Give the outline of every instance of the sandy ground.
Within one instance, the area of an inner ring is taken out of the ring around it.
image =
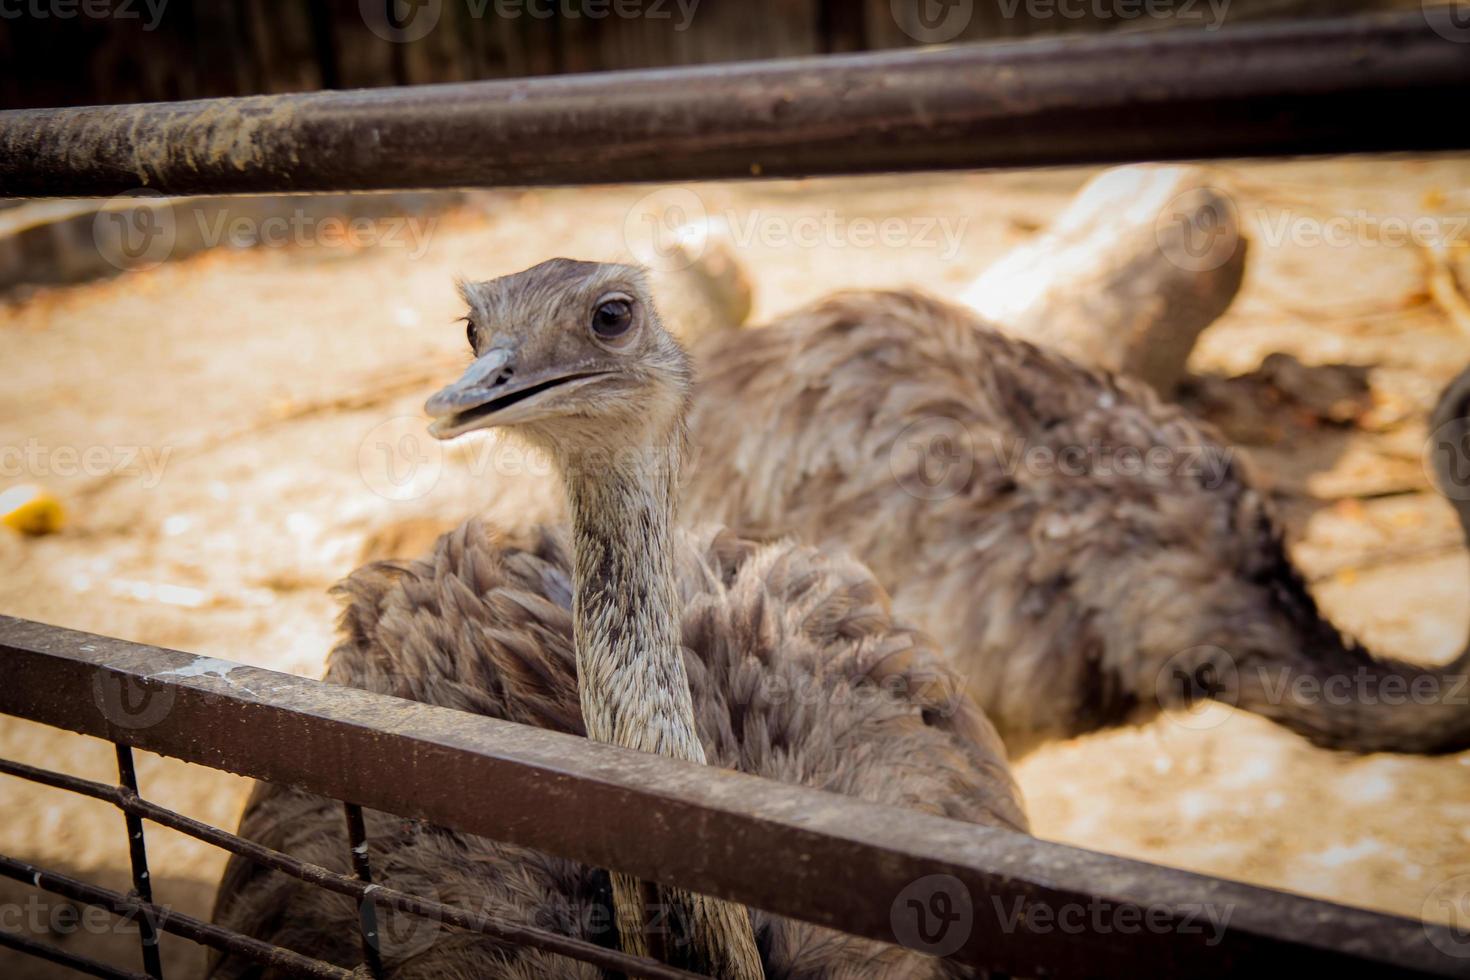
[[[487,466],[483,443],[442,451],[422,436],[421,399],[463,360],[453,276],[491,277],[558,255],[608,259],[625,255],[624,220],[644,188],[488,193],[435,222],[421,256],[404,247],[220,250],[98,284],[36,294],[0,307],[6,381],[0,392],[0,447],[31,450],[23,470],[0,483],[39,482],[58,494],[71,512],[66,532],[36,540],[0,533],[0,612],[315,677],[331,644],[335,607],[325,590],[365,556],[417,548],[424,527],[477,512],[514,522],[550,513],[544,481]],[[1440,385],[1470,359],[1470,341],[1428,296],[1421,252],[1351,234],[1341,246],[1279,235],[1339,215],[1441,215],[1451,231],[1470,210],[1470,159],[1223,166],[1221,174],[1255,240],[1244,290],[1231,312],[1204,335],[1190,367],[1197,375],[1239,375],[1279,350],[1312,365],[1363,365],[1372,387],[1372,409],[1350,428],[1286,413],[1245,451],[1278,498],[1300,560],[1328,614],[1376,648],[1410,659],[1444,662],[1460,648],[1470,620],[1469,568],[1450,509],[1426,487],[1422,417]],[[1442,882],[1470,872],[1470,753],[1445,758],[1355,757],[1318,750],[1258,719],[1238,713],[1207,729],[1178,716],[1039,749],[1017,766],[1037,833],[1046,838],[1413,916],[1446,920]],[[914,286],[949,295],[1060,209],[1090,171],[693,186],[703,207],[759,234],[737,251],[757,287],[754,322],[842,286]],[[108,807],[1,777],[0,851],[126,888],[122,817]],[[67,904],[9,884],[0,888],[1,924],[136,966],[131,929],[77,925]],[[234,826],[248,783],[223,773],[145,755],[139,772],[145,795],[216,825]],[[148,830],[158,900],[206,917],[223,854],[164,829]],[[115,778],[110,745],[8,719],[0,720],[0,755],[107,781]],[[861,218],[910,220],[906,240],[870,246],[853,239]],[[200,953],[188,941],[164,941],[172,976],[196,974]],[[782,241],[798,217],[828,222],[839,230],[807,245]],[[0,951],[0,976],[44,976],[56,971]],[[65,447],[92,452],[90,472],[71,474]],[[961,232],[950,249],[937,223]]]

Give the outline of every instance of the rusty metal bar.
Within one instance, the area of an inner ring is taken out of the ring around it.
[[[135,815],[124,812],[129,848],[133,890],[137,897],[147,904],[153,901],[142,821]],[[150,919],[146,916],[138,923],[141,951],[145,972],[155,980],[162,980],[162,971],[158,933]],[[121,788],[135,795],[139,792],[131,747],[117,743],[115,747]]]
[[[344,817],[347,825],[351,860],[356,879],[368,887],[373,884],[367,844],[365,826],[361,807],[351,803],[343,803]],[[379,950],[379,938],[376,905],[372,895],[366,891],[359,900],[361,944],[365,963],[373,980],[380,980],[384,974]]]
[[[1470,96],[1470,46],[1448,40],[1461,32],[1449,7],[1348,19],[1255,25],[1212,32],[1180,30],[531,79],[139,105],[0,111],[0,196],[96,196],[148,189],[173,195],[653,181],[1091,163],[1205,157],[1463,148],[1470,145],[1470,127],[1424,123],[1426,105],[1463,105]]]
[[[360,903],[368,896],[368,887],[355,879],[267,848],[143,799],[125,789],[0,758],[0,773],[110,803],[129,813],[216,846],[303,881],[345,895]],[[709,980],[701,976],[654,961],[528,925],[507,922],[379,885],[371,890],[375,902],[464,929],[480,932],[515,945],[530,946],[598,966],[608,971],[649,980]]]
[[[157,905],[29,864],[0,853],[0,875],[87,904],[102,907],[119,916],[134,914],[153,921],[162,929],[206,945],[241,956],[268,968],[318,980],[357,980],[350,971],[247,937]]]
[[[7,947],[33,957],[67,967],[76,972],[106,980],[151,980],[147,975],[114,967],[109,964],[51,945],[34,941],[23,935],[0,928],[0,947]]]
[[[894,924],[914,886],[944,874],[974,910],[955,960],[1019,975],[1133,977],[1140,973],[1218,977],[1256,970],[1329,970],[1338,976],[1459,975],[1465,963],[1439,952],[1455,942],[1444,927],[1127,860],[920,813],[878,805],[483,717],[170,650],[0,616],[0,711],[528,847],[889,942],[901,941]],[[1202,911],[1228,910],[1218,929],[1203,928]],[[1080,920],[1058,930],[1055,915],[1078,910]],[[1037,910],[1048,911],[1051,927],[1037,928]],[[1117,928],[1122,912],[1134,928]]]

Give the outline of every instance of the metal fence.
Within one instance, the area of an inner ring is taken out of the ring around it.
[[[975,904],[968,937],[951,955],[956,961],[1020,976],[1230,976],[1248,970],[1331,970],[1340,976],[1458,975],[1467,964],[1441,951],[1456,948],[1446,928],[1044,842],[1020,834],[854,800],[479,716],[190,654],[0,617],[0,712],[114,741],[119,747],[120,785],[109,786],[10,762],[0,763],[1,772],[110,802],[127,814],[136,893],[124,896],[2,856],[0,873],[117,913],[141,914],[145,971],[156,977],[156,930],[166,931],[307,977],[347,977],[350,973],[161,908],[149,900],[142,819],[172,828],[373,907],[388,906],[643,977],[689,977],[687,973],[539,929],[499,921],[372,884],[365,862],[352,878],[295,860],[158,806],[138,795],[130,750],[138,748],[344,800],[352,847],[362,844],[360,807],[369,807],[722,897],[879,941],[896,942],[894,903],[916,880],[951,875]],[[1034,909],[1105,907],[1147,916],[1152,928],[1124,936],[1091,919],[1064,933],[1017,924],[999,912],[1018,905]],[[1207,902],[1233,911],[1219,936],[1198,928],[1199,909]],[[98,976],[129,976],[57,951],[46,954]]]
[[[1459,944],[1444,927],[1191,874],[485,718],[218,660],[0,617],[0,712],[113,741],[120,775],[115,787],[4,760],[0,772],[115,804],[125,815],[134,889],[125,895],[0,855],[0,874],[140,921],[141,975],[0,930],[0,944],[101,977],[159,977],[158,933],[170,932],[295,975],[338,978],[359,975],[171,911],[152,902],[144,820],[179,831],[361,903],[364,969],[376,973],[376,909],[391,908],[571,957],[631,976],[690,977],[668,966],[544,930],[495,919],[374,884],[364,844],[363,806],[422,820],[734,901],[883,942],[902,942],[897,901],[916,880],[948,875],[974,903],[966,937],[949,956],[975,967],[1022,976],[1229,976],[1252,970],[1334,971],[1338,976],[1466,975],[1470,962],[1443,953]],[[1465,147],[1470,128],[1419,122],[1425,103],[1470,96],[1470,44],[1454,44],[1450,11],[1148,38],[1113,37],[603,76],[175,104],[0,113],[0,195],[67,196],[151,189],[171,194],[669,179],[1088,162],[1194,156]],[[343,800],[354,876],[302,862],[145,800],[132,769],[134,747]],[[1088,916],[1066,931],[1036,928],[999,910],[1099,906],[1148,916],[1151,928],[1123,935]],[[1189,926],[1204,900],[1233,911],[1218,937]]]

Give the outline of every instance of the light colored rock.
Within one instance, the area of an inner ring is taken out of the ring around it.
[[[1240,286],[1247,248],[1230,193],[1211,184],[1212,172],[1204,167],[1139,165],[1110,169],[1090,181],[1050,226],[997,261],[966,289],[960,300],[1010,334],[1061,350],[1092,366],[1140,377],[1167,397],[1184,375],[1185,363],[1201,331],[1225,312]]]

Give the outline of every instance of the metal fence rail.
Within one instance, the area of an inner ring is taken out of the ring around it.
[[[0,854],[0,875],[61,895],[73,901],[103,908],[116,915],[137,918],[144,944],[152,937],[156,942],[156,930],[160,928],[202,944],[237,953],[262,965],[291,975],[321,980],[354,980],[351,971],[309,958],[298,953],[222,929],[198,919],[169,910],[131,894],[125,894],[101,887]],[[161,968],[145,956],[146,975],[152,978],[161,977]]]
[[[272,850],[215,827],[203,823],[141,798],[135,788],[114,787],[0,758],[1,773],[114,804],[131,818],[145,819],[229,851],[313,885],[353,898],[369,918],[375,917],[375,907],[379,904],[461,928],[476,931],[519,945],[532,946],[634,976],[665,980],[690,980],[693,974],[538,928],[500,921],[380,885],[372,887],[365,851],[357,850],[364,840],[360,806],[344,804],[348,823],[356,828],[349,839],[357,877],[350,877]],[[373,976],[380,976],[380,964],[375,963],[378,945],[371,941],[370,926],[364,925],[364,960]],[[249,955],[220,930],[218,948]]]
[[[145,188],[169,194],[275,192],[703,179],[1334,152],[1443,149],[1470,147],[1470,126],[1425,123],[1426,106],[1463,106],[1470,95],[1470,45],[1450,41],[1465,31],[1448,7],[1384,16],[1246,27],[1215,32],[1174,31],[658,70],[161,104],[0,112],[0,196],[110,195]]]
[[[886,942],[894,942],[894,901],[915,881],[934,874],[954,875],[974,902],[970,934],[953,959],[1018,975],[1121,977],[1148,975],[1228,976],[1251,970],[1331,970],[1338,976],[1463,975],[1466,964],[1439,951],[1454,941],[1446,928],[1076,849],[1008,832],[853,800],[491,719],[188,654],[0,616],[0,712],[470,832],[729,899]],[[130,812],[261,860],[258,847],[143,801],[134,792],[7,763],[2,771],[107,800]],[[1033,929],[1004,911],[1100,907],[1131,910],[1154,927],[1123,935],[1098,918],[1084,916],[1075,930]],[[358,896],[360,881],[297,862],[296,876]],[[1204,902],[1232,910],[1219,937],[1192,926]],[[472,928],[470,913],[427,909]],[[159,915],[161,928],[177,927],[181,916]],[[653,963],[647,975],[678,975]]]

